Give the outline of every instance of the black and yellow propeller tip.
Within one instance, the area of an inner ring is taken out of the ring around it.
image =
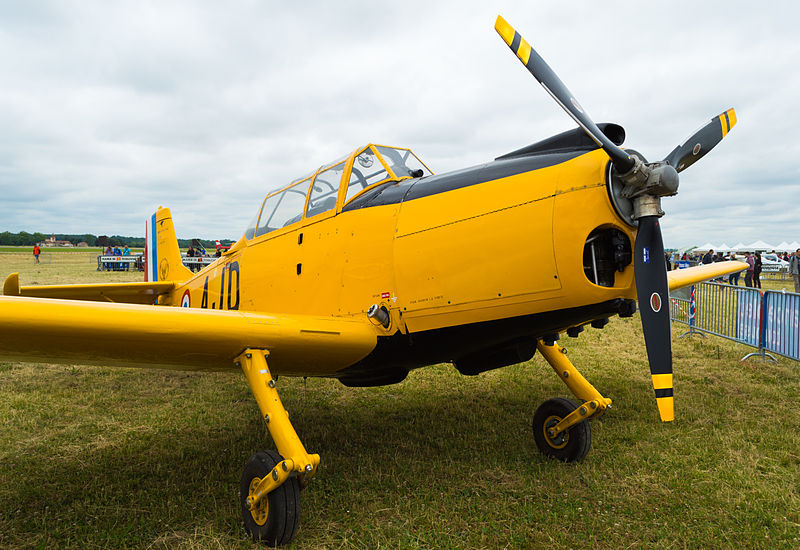
[[[531,45],[512,27],[499,14],[495,23],[495,29],[504,41],[512,50],[522,63],[526,65],[529,61],[531,53]]]
[[[652,374],[652,380],[655,393],[660,417],[662,421],[674,421],[673,375],[670,372],[663,374]]]

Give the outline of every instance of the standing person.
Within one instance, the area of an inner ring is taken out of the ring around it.
[[[710,249],[702,258],[702,264],[709,264],[713,262],[714,253],[714,249]]]
[[[738,281],[740,277],[741,272],[737,272],[735,273],[731,273],[729,276],[729,281],[728,279],[729,284],[733,285],[738,286]],[[737,260],[736,259],[735,253],[731,253],[729,260],[733,261]]]
[[[754,266],[755,264],[754,259],[750,253],[746,251],[745,256],[745,260],[748,266],[745,276],[745,287],[753,287],[753,280]]]
[[[789,272],[792,276],[794,280],[795,293],[800,293],[800,248],[798,248],[795,253],[795,254],[791,256],[789,263]]]
[[[669,253],[665,252],[665,260],[667,272],[672,270],[672,266],[671,257]]]
[[[754,287],[761,289],[761,285],[760,276],[762,269],[762,261],[760,253],[756,252],[754,262],[754,277],[753,279]]]
[[[123,249],[122,251],[122,255],[125,256],[130,256],[130,249],[128,245],[126,244]],[[125,271],[129,271],[130,267],[130,263],[125,261],[124,265],[124,269]]]
[[[36,243],[33,248],[34,262],[34,264],[39,264],[40,262],[39,256],[41,252],[41,248]]]

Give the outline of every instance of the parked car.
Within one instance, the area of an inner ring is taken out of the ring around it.
[[[789,263],[788,262],[777,257],[777,254],[762,254],[762,272],[788,272]]]

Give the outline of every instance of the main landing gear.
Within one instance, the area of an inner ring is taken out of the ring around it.
[[[588,420],[602,415],[612,403],[611,399],[605,398],[581,375],[567,357],[565,349],[554,342],[549,345],[540,340],[536,347],[582,405],[578,405],[569,399],[553,398],[546,401],[538,408],[533,417],[533,426],[534,438],[538,448],[544,455],[566,462],[579,461],[585,457],[591,447],[591,427]]]
[[[278,451],[264,451],[254,454],[245,464],[240,485],[240,500],[242,516],[245,528],[255,540],[264,542],[271,547],[289,544],[298,530],[300,518],[300,489],[306,486],[316,471],[320,461],[319,455],[307,453],[289,420],[288,415],[280,400],[267,364],[268,350],[249,349],[236,358],[236,364],[242,368]]]

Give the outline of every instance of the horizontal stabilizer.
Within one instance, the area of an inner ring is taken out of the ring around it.
[[[171,281],[155,282],[104,283],[94,284],[52,285],[20,286],[17,272],[12,274],[7,277],[3,286],[3,294],[7,296],[21,296],[43,298],[142,304],[153,304],[159,295],[171,292],[175,287],[175,283]]]

